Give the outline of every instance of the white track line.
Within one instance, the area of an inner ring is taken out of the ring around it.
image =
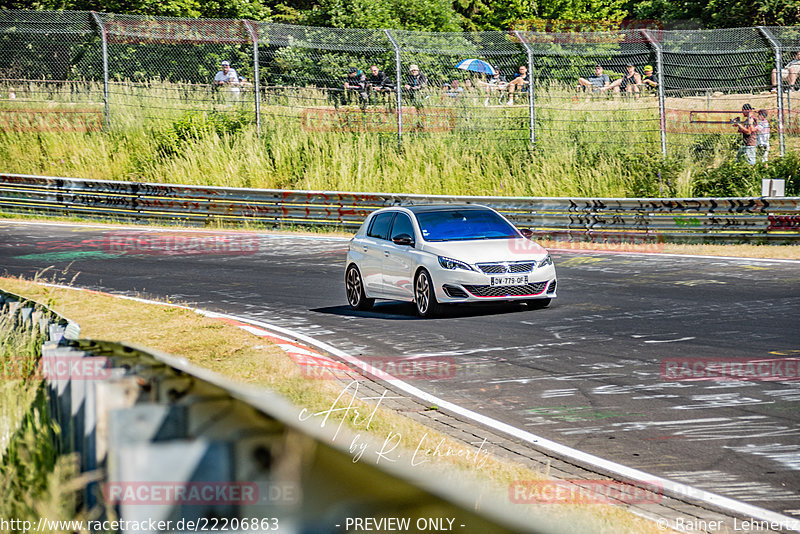
[[[380,373],[395,387],[422,400],[529,443],[552,453],[624,478],[628,480],[661,487],[673,496],[703,502],[718,508],[740,515],[745,515],[757,520],[770,523],[773,530],[788,530],[800,532],[800,520],[697,488],[660,477],[557,443],[503,422],[483,415],[425,392],[403,381],[385,373]],[[206,317],[232,320],[257,326],[273,333],[297,339],[336,356],[362,369],[372,369],[371,365],[326,343],[284,327],[249,318],[145,299],[56,284],[44,284],[52,287],[93,292],[144,303],[176,307],[191,310]]]

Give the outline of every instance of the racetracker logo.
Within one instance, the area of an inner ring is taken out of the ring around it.
[[[655,234],[612,232],[583,232],[565,233],[542,231],[536,231],[534,239],[540,240],[546,248],[568,250],[584,250],[618,252],[651,253],[659,253],[664,251],[663,236]],[[520,254],[543,253],[542,247],[534,241],[518,239],[510,241],[511,251]]]
[[[651,483],[645,483],[636,486],[622,482],[611,480],[547,480],[539,481],[530,480],[512,482],[509,487],[509,499],[516,504],[616,504],[623,503],[630,504],[657,503],[664,499],[661,484]]]
[[[245,234],[214,234],[192,233],[179,234],[173,233],[148,233],[120,232],[107,234],[102,241],[102,246],[106,252],[114,254],[153,255],[246,255],[255,254],[259,248],[259,241],[257,236]]]
[[[650,19],[617,21],[605,20],[579,20],[545,19],[532,18],[511,21],[509,32],[510,38],[516,42],[537,43],[648,43],[652,41],[659,41],[663,39],[664,26],[661,21]]]
[[[103,492],[106,502],[110,504],[137,505],[251,505],[259,503],[259,486],[253,482],[112,482],[104,485]]]
[[[68,356],[50,357],[42,357],[37,362],[28,357],[21,356],[6,359],[0,367],[0,378],[7,380],[107,380],[111,375],[112,371],[110,361],[103,357],[72,357]]]
[[[397,115],[395,111],[379,109],[330,109],[308,108],[303,112],[301,125],[304,131],[323,132],[357,132],[392,133],[397,131]],[[419,108],[403,107],[402,112],[404,130],[412,132],[449,132],[455,128],[455,114],[453,110],[448,108]]]
[[[668,358],[661,361],[660,372],[662,380],[673,381],[724,380],[759,381],[797,381],[800,374],[800,358]]]
[[[347,365],[325,358],[312,358],[304,360],[300,366],[302,374],[308,378],[337,380],[342,379],[353,379],[353,374],[364,372],[379,379],[390,380],[394,379],[406,381],[413,380],[448,380],[454,378],[456,371],[455,359],[447,357],[430,357],[410,359],[399,357],[359,356],[364,365],[352,364]]]

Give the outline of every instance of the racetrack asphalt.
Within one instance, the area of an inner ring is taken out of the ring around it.
[[[368,313],[348,309],[342,280],[347,240],[247,233],[208,233],[226,236],[222,247],[178,245],[171,230],[109,229],[0,221],[0,273],[31,276],[50,266],[67,282],[77,273],[74,285],[111,292],[165,298],[203,308],[262,320],[315,337],[353,355],[394,359],[434,359],[455,364],[453,374],[414,381],[414,386],[475,411],[585,452],[790,516],[800,517],[800,383],[795,366],[794,380],[679,380],[664,374],[675,357],[787,361],[800,356],[800,262],[600,253],[587,251],[553,251],[559,279],[559,297],[549,309],[533,310],[521,305],[489,305],[449,308],[441,319],[418,320],[410,303],[380,302]],[[790,367],[772,366],[773,374],[791,374]]]

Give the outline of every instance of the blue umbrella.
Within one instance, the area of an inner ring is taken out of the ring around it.
[[[497,72],[493,66],[485,61],[478,59],[465,59],[454,67],[458,69],[493,75],[497,75]]]

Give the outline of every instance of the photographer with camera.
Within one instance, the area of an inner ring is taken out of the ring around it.
[[[745,103],[742,108],[743,119],[735,118],[731,121],[732,125],[736,127],[738,132],[742,134],[743,139],[742,144],[737,153],[736,159],[737,163],[743,155],[748,164],[755,165],[756,161],[756,147],[757,137],[756,135],[757,123],[755,118],[750,116],[754,109],[749,103]]]

